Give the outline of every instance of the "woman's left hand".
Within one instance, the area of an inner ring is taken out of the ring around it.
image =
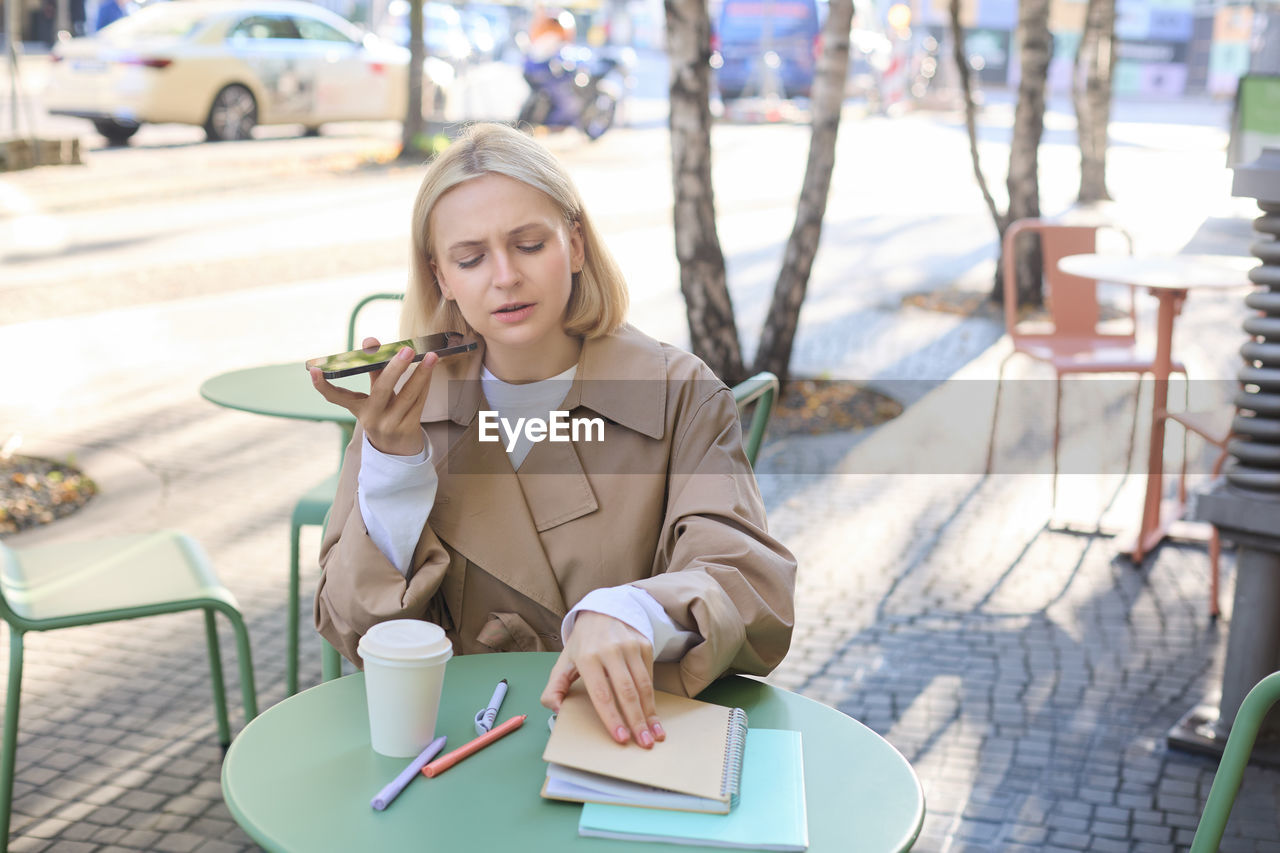
[[[569,640],[553,668],[540,703],[556,712],[573,682],[580,676],[598,716],[616,741],[623,744],[632,738],[645,749],[666,738],[656,712],[653,684],[653,651],[650,643],[640,632],[614,617],[592,611],[583,611],[577,614]]]

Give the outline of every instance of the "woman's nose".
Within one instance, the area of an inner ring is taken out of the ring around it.
[[[511,287],[518,283],[519,278],[514,259],[509,251],[495,251],[493,255],[493,285],[499,287]]]

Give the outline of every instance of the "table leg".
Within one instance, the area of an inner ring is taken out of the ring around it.
[[[1121,549],[1130,555],[1134,562],[1140,562],[1164,538],[1167,524],[1180,514],[1180,507],[1162,519],[1163,473],[1164,443],[1166,420],[1160,414],[1167,409],[1168,387],[1172,366],[1172,342],[1174,322],[1186,293],[1182,290],[1152,288],[1150,292],[1158,298],[1157,334],[1156,349],[1153,367],[1154,381],[1152,419],[1149,445],[1148,470],[1141,525],[1132,545]]]

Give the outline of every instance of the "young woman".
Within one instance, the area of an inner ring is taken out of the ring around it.
[[[654,687],[691,696],[728,671],[766,675],[785,655],[792,631],[795,560],[769,533],[758,488],[743,450],[733,395],[698,358],[625,326],[626,286],[564,169],[534,140],[504,125],[476,125],[429,168],[414,207],[412,268],[402,316],[402,337],[455,329],[480,342],[478,350],[438,362],[431,354],[414,368],[407,348],[373,378],[368,395],[338,388],[311,371],[319,393],[356,414],[359,424],[347,453],[321,554],[323,572],[314,609],[318,631],[355,663],[358,638],[378,621],[421,617],[444,627],[457,653],[560,650],[541,701],[556,710],[574,680],[581,678],[601,719],[617,741],[649,747],[665,737],[652,700]],[[568,442],[525,430],[512,442],[510,425],[526,417],[551,421],[555,411],[588,425]]]

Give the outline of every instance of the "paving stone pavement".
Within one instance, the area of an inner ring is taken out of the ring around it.
[[[1202,547],[1167,543],[1141,570],[1115,560],[1110,537],[1049,530],[1046,476],[865,474],[865,462],[928,439],[940,423],[923,400],[869,437],[786,438],[766,445],[759,475],[774,529],[800,557],[797,628],[792,652],[771,680],[850,713],[889,739],[918,769],[929,805],[918,850],[1168,850],[1189,844],[1216,762],[1166,749],[1163,732],[1218,681],[1227,625],[1211,627],[1206,618],[1207,564]],[[215,851],[254,850],[220,801],[219,762],[199,617],[187,614],[29,637],[11,849]],[[189,531],[205,544],[245,611],[253,642],[262,708],[282,699],[287,516],[300,489],[327,474],[334,461],[333,428],[290,424],[216,409],[188,392],[154,389],[95,417],[42,449],[55,453],[74,449],[108,494],[65,522],[10,539],[18,545],[48,538],[170,525]],[[1250,768],[1223,850],[1280,851],[1280,773]],[[968,320],[968,334],[943,336],[970,347],[945,353],[952,364],[971,359],[952,382],[988,377],[1002,347],[989,321]],[[1062,502],[1104,504],[1117,479],[1075,477]],[[1183,319],[1208,329],[1230,327],[1240,312],[1224,297]],[[303,643],[304,685],[318,681],[318,643]],[[229,680],[234,682],[234,647],[222,632]],[[937,320],[900,311],[899,324]],[[1115,502],[1136,506],[1131,482]],[[303,553],[314,553],[319,538],[308,530]],[[305,575],[304,597],[315,590],[312,572]],[[1223,566],[1229,603],[1231,560]]]
[[[1234,555],[1224,555],[1224,622],[1207,622],[1207,558],[1202,546],[1168,542],[1139,569],[1116,559],[1114,538],[1097,531],[1136,514],[1139,484],[1112,464],[1098,474],[1065,476],[1054,519],[1069,519],[1074,533],[1052,526],[1047,475],[979,472],[985,426],[949,417],[947,389],[987,394],[1006,345],[996,325],[883,304],[801,331],[798,363],[835,365],[833,376],[913,381],[905,415],[866,435],[792,437],[767,443],[758,476],[774,530],[798,555],[797,626],[792,651],[770,680],[840,709],[882,734],[913,763],[925,788],[928,809],[918,851],[1168,851],[1188,846],[1217,762],[1167,749],[1163,735],[1183,712],[1217,689],[1229,623]],[[10,849],[17,851],[236,851],[256,849],[225,809],[200,617],[185,614],[28,636]],[[299,493],[333,470],[336,432],[331,426],[288,423],[219,409],[195,397],[193,377],[158,364],[151,373],[119,375],[78,411],[24,412],[29,452],[77,459],[103,486],[103,497],[65,521],[5,540],[14,545],[172,525],[200,539],[242,606],[251,633],[261,708],[283,699],[288,516]],[[1179,351],[1198,377],[1229,378],[1242,309],[1238,295],[1193,296],[1179,323]],[[1223,851],[1280,851],[1280,771],[1250,767],[1228,828]],[[355,295],[382,288],[362,279],[307,284],[311,310],[331,317]],[[1033,417],[1011,416],[1001,449],[1042,460],[1048,441]],[[243,726],[231,637],[221,632],[233,729]],[[319,681],[319,643],[307,635],[301,660],[304,687]],[[189,310],[214,327],[220,320],[200,300],[159,310]],[[1034,383],[1044,375],[1014,361],[1013,380]],[[927,453],[941,446],[955,465],[944,469]],[[303,554],[316,553],[318,532],[304,532]],[[118,328],[145,308],[104,318]],[[304,573],[304,602],[314,593],[315,572]],[[1127,405],[1118,397],[1117,425],[1127,430]],[[857,345],[874,334],[875,356]]]

